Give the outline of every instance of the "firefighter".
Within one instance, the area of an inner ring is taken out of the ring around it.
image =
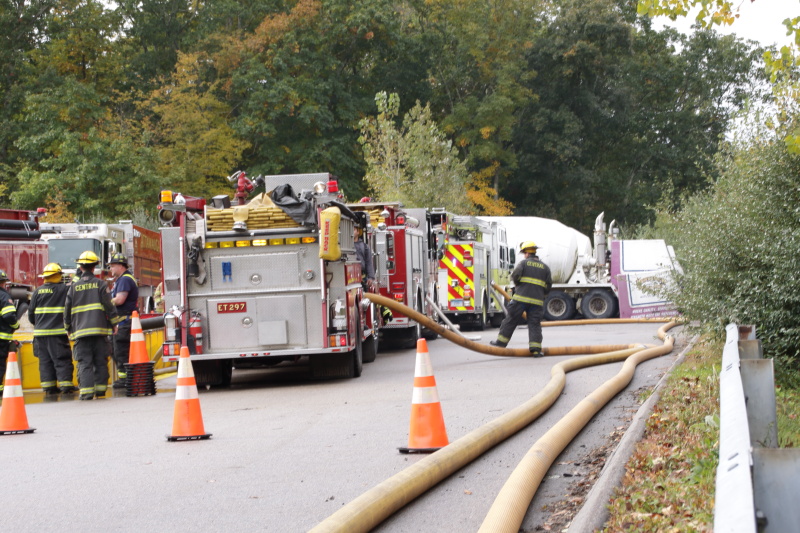
[[[13,332],[19,328],[19,324],[16,313],[16,309],[9,293],[6,288],[9,278],[4,270],[0,270],[0,396],[4,388],[4,381],[8,355],[12,342]]]
[[[511,276],[515,286],[515,292],[508,306],[506,315],[500,327],[497,340],[489,343],[494,346],[506,347],[522,314],[526,311],[527,317],[529,340],[529,350],[533,357],[542,357],[542,336],[541,321],[543,316],[545,296],[549,293],[552,285],[552,279],[549,267],[540,260],[536,254],[538,247],[533,241],[525,241],[519,246],[525,258],[517,264]]]
[[[73,393],[78,389],[73,385],[73,370],[72,353],[67,332],[64,326],[64,304],[69,286],[63,283],[63,274],[61,266],[56,262],[46,265],[41,275],[45,283],[33,292],[28,310],[28,319],[34,327],[34,354],[39,360],[39,369],[42,389],[46,394]]]
[[[362,285],[366,291],[373,292],[376,286],[375,277],[375,271],[371,251],[367,244],[363,241],[363,229],[355,225],[354,230],[354,244],[357,256],[362,266]]]
[[[80,271],[80,278],[70,285],[65,302],[64,317],[65,327],[74,343],[74,355],[78,365],[78,375],[80,390],[80,400],[90,400],[105,397],[109,379],[108,366],[109,347],[108,338],[117,321],[117,314],[105,281],[94,276],[94,271],[100,259],[93,251],[85,251],[77,261]]]
[[[363,240],[363,229],[356,226],[354,228],[354,244],[357,256],[362,266],[362,286],[365,292],[370,292],[377,293],[378,289],[375,277],[375,271],[372,259],[372,253],[369,247]],[[392,319],[392,311],[384,306],[380,306],[381,315],[385,324],[388,324]]]
[[[128,269],[128,263],[126,257],[120,253],[114,253],[109,262],[109,268],[115,280],[111,293],[112,301],[116,308],[118,318],[117,329],[114,336],[113,347],[114,360],[117,368],[117,380],[113,383],[113,388],[125,388],[127,375],[126,366],[129,361],[131,329],[132,323],[131,315],[133,311],[138,311],[138,302],[139,292],[137,283],[133,275]]]

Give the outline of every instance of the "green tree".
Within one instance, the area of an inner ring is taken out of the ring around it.
[[[527,106],[515,135],[520,170],[499,190],[503,196],[517,199],[518,213],[556,218],[570,226],[589,232],[593,220],[601,211],[623,223],[641,223],[648,219],[647,205],[653,205],[665,190],[678,191],[672,200],[677,203],[681,194],[707,186],[707,177],[721,137],[729,125],[733,110],[740,106],[758,78],[757,63],[758,51],[731,37],[721,37],[710,31],[698,32],[686,39],[673,31],[653,32],[645,21],[640,29],[635,28],[635,13],[619,9],[616,2],[607,0],[569,1],[529,52],[529,67],[540,74],[530,82],[530,89],[539,99]]]
[[[424,60],[409,58],[413,45],[402,33],[402,20],[398,17],[393,3],[386,0],[370,0],[354,3],[343,0],[299,0],[285,13],[268,16],[256,30],[245,38],[241,58],[231,76],[230,103],[237,113],[233,128],[253,145],[245,154],[245,166],[253,173],[266,173],[329,171],[338,175],[347,193],[355,197],[363,191],[363,162],[357,141],[357,124],[369,108],[374,94],[382,87],[405,87],[405,94],[412,93],[425,77]]]
[[[470,184],[470,175],[457,150],[432,119],[429,105],[423,107],[419,102],[404,116],[401,129],[396,124],[400,106],[399,96],[395,93],[388,95],[381,91],[375,98],[378,110],[377,117],[367,117],[360,122],[361,137],[359,138],[368,167],[365,178],[371,191],[379,198],[386,201],[399,201],[410,207],[443,207],[450,211],[463,214],[510,214],[510,208],[504,212],[498,208],[507,204],[493,202],[483,190],[483,197]],[[471,199],[480,199],[484,203],[476,204]],[[468,189],[471,194],[464,194]]]
[[[18,189],[10,195],[15,205],[31,209],[45,205],[59,194],[70,207],[71,211],[83,219],[112,218],[124,218],[135,207],[153,206],[152,194],[162,186],[153,171],[153,157],[150,151],[124,133],[127,129],[124,125],[112,120],[101,96],[89,84],[81,83],[70,77],[57,77],[51,86],[28,96],[24,110],[26,133],[16,140],[22,159],[18,167]]]
[[[157,158],[157,174],[168,178],[171,187],[196,195],[208,197],[226,192],[229,187],[225,178],[240,162],[243,151],[249,147],[248,143],[238,138],[229,124],[231,108],[215,97],[213,84],[204,83],[201,71],[209,59],[201,54],[179,54],[177,68],[171,80],[153,93],[150,98],[143,102],[143,107],[152,113],[146,124],[148,136]]]
[[[49,14],[56,0],[37,0],[26,2],[13,2],[9,0],[0,0],[0,33],[3,37],[0,41],[0,115],[0,181],[5,185],[0,192],[0,203],[8,202],[8,191],[16,189],[16,173],[14,169],[17,153],[14,143],[20,132],[21,127],[19,119],[24,102],[26,86],[29,80],[31,65],[28,57],[30,52],[46,40]]]
[[[536,0],[502,0],[494,3],[471,0],[426,2],[423,14],[422,36],[433,44],[430,82],[437,89],[430,99],[445,132],[454,138],[470,169],[490,179],[491,188],[497,189],[517,167],[517,155],[513,141],[513,132],[526,105],[536,99],[527,82],[538,74],[527,66],[526,54],[544,21],[552,12],[549,2]]]

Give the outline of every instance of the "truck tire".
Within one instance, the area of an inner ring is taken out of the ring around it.
[[[310,355],[310,364],[311,376],[316,379],[335,379],[360,377],[363,367],[363,358],[362,343],[359,339],[355,345],[354,349],[348,352]],[[358,321],[356,333],[358,339],[361,335],[361,325]]]
[[[222,360],[210,360],[196,361],[192,363],[192,369],[195,375],[196,383],[198,387],[214,386],[225,387],[229,387],[231,383],[232,373],[232,360],[228,359]]]
[[[419,337],[420,339],[421,327],[418,322],[415,326],[408,328],[405,336],[405,340],[404,347],[408,349],[416,348]]]
[[[377,330],[373,330],[373,333],[365,339],[362,345],[362,357],[363,363],[371,363],[375,361],[377,356],[379,341],[379,336]]]
[[[566,293],[562,291],[551,291],[545,299],[544,306],[544,315],[545,319],[552,321],[570,320],[575,316],[576,310],[576,304],[574,299]]]
[[[361,341],[362,333],[362,325],[360,320],[356,320],[356,340],[354,349],[350,352],[350,356],[352,363],[352,375],[349,377],[359,377],[362,375],[363,365],[363,342]]]
[[[423,326],[421,329],[421,335],[426,341],[430,340],[434,340],[438,337],[438,333],[433,330]],[[433,320],[438,322],[438,316],[434,313],[434,317],[427,317]],[[422,305],[421,303],[417,306],[421,309],[418,312],[424,315],[421,310]],[[422,302],[422,298],[420,296],[419,301]]]
[[[610,291],[603,289],[593,289],[582,297],[581,306],[581,312],[586,319],[603,319],[612,318],[615,314],[617,310],[617,301]]]
[[[481,312],[477,316],[477,330],[481,331],[485,330],[488,324],[488,301],[484,295]]]

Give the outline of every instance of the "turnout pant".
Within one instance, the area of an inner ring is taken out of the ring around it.
[[[504,345],[508,343],[523,313],[527,313],[527,320],[529,340],[529,350],[534,351],[541,351],[543,338],[541,325],[541,321],[543,317],[543,306],[534,304],[522,303],[516,300],[512,300],[507,307],[507,313],[500,327],[497,340]]]
[[[0,393],[1,395],[4,388],[5,375],[6,371],[7,361],[9,350],[11,343],[10,341],[0,340]]]
[[[41,385],[43,389],[72,386],[73,381],[73,368],[72,353],[67,335],[34,336],[34,354],[39,360],[39,368]]]
[[[126,379],[126,365],[129,361],[130,343],[132,320],[128,319],[118,324],[117,328],[117,332],[113,337],[113,349],[114,359],[117,369],[117,379]]]
[[[81,395],[97,393],[104,395],[108,387],[109,374],[108,369],[108,359],[109,351],[108,338],[104,336],[85,336],[77,339],[74,344],[74,355],[78,365],[78,377]]]

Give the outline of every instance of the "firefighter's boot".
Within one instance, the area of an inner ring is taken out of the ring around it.
[[[508,345],[500,342],[501,341],[492,340],[489,344],[493,346],[504,348],[508,347],[506,346]]]

